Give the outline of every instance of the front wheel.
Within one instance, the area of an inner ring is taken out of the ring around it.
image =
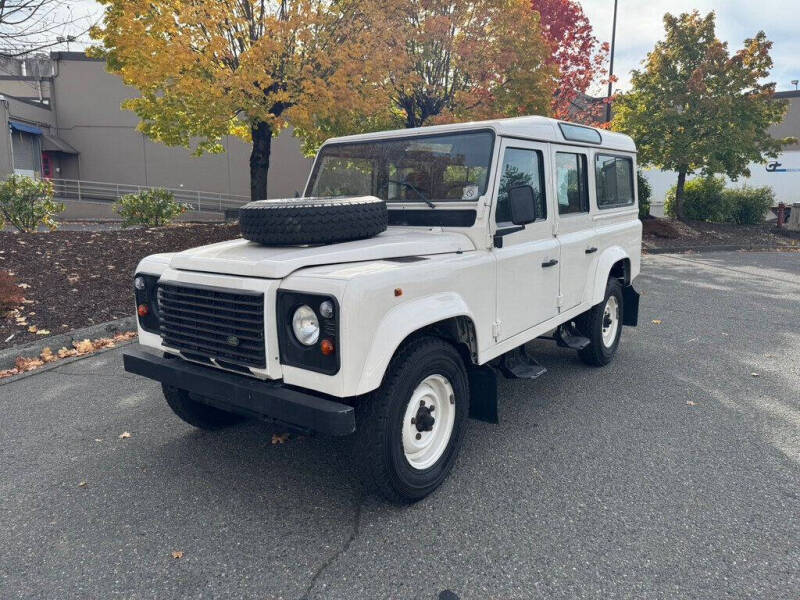
[[[607,284],[604,300],[582,315],[577,324],[582,333],[590,340],[590,344],[578,352],[579,356],[586,364],[594,366],[603,366],[610,363],[618,347],[622,329],[623,301],[622,286],[616,278],[610,278]]]
[[[382,386],[363,400],[357,408],[357,443],[359,456],[368,477],[382,495],[391,501],[399,503],[417,501],[434,491],[446,478],[455,462],[468,412],[469,392],[467,374],[461,357],[455,348],[444,340],[433,337],[419,337],[402,348],[392,361]]]

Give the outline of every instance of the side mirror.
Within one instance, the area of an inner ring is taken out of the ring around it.
[[[523,225],[534,222],[537,218],[537,205],[533,188],[529,184],[524,186],[514,187],[509,190],[509,203],[511,220],[514,225]]]

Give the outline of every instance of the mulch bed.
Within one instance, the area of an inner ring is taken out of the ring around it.
[[[10,271],[22,289],[25,301],[17,310],[0,316],[0,349],[46,339],[47,335],[53,335],[132,315],[134,310],[132,281],[135,268],[141,258],[154,253],[178,251],[193,247],[239,237],[238,225],[196,224],[150,229],[133,229],[114,231],[62,231],[26,234],[0,231],[0,270]],[[43,335],[28,329],[49,333]]]
[[[681,222],[673,219],[657,218],[648,218],[643,221],[643,246],[645,251],[673,250],[678,252],[693,250],[697,251],[719,249],[739,249],[744,250],[755,249],[800,250],[800,233],[777,229],[774,223],[767,223],[756,225],[742,225],[699,222]]]

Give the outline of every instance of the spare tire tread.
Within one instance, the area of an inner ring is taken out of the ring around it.
[[[353,198],[309,198],[290,200],[273,200],[252,202],[241,207],[239,223],[242,236],[247,240],[267,245],[327,244],[368,238],[385,231],[388,225],[388,212],[385,202],[375,197]]]

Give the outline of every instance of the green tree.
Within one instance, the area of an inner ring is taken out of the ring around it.
[[[666,13],[664,20],[666,35],[647,56],[643,69],[632,71],[632,90],[615,100],[612,128],[632,135],[638,145],[640,164],[675,171],[678,176],[675,195],[675,214],[680,219],[686,219],[683,204],[687,174],[698,172],[708,175],[721,172],[733,179],[749,175],[748,164],[774,158],[783,146],[794,141],[790,139],[775,139],[769,136],[767,129],[782,120],[787,108],[787,103],[773,99],[775,83],[761,83],[769,74],[773,64],[769,53],[772,46],[762,31],[744,41],[744,47],[731,55],[726,44],[715,37],[715,13],[704,16],[696,11],[675,16]]]

